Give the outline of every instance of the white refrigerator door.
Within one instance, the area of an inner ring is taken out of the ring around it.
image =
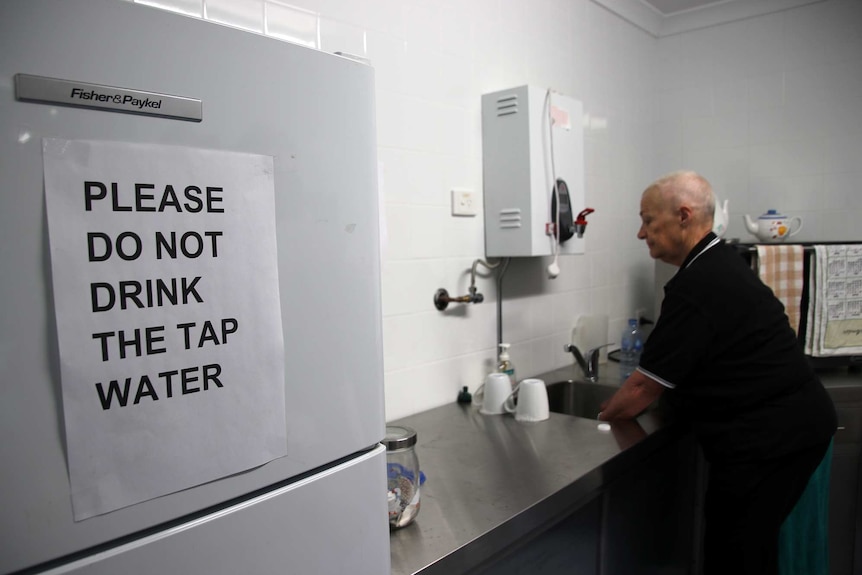
[[[54,563],[202,513],[368,449],[385,435],[384,419],[377,182],[373,68],[357,62],[247,32],[120,0],[3,0],[0,9],[0,141],[0,438],[0,510],[0,574]],[[273,156],[280,297],[284,337],[287,456],[248,471],[82,521],[73,522],[65,448],[63,409],[52,293],[41,145],[43,138],[113,141],[224,150]],[[197,98],[203,101],[203,121],[195,122],[20,101],[14,96],[14,74],[27,74]],[[250,523],[247,537],[286,539],[303,534],[308,516],[281,514],[257,528]],[[368,524],[386,526],[384,501],[379,512],[368,515]],[[368,493],[366,500],[378,502],[377,493]]]
[[[390,573],[389,531],[387,526],[369,519],[380,513],[381,504],[386,500],[385,449],[381,446],[376,450],[319,474],[219,511],[103,552],[97,553],[48,571],[44,575],[141,575],[164,574],[202,575],[269,574],[327,574],[384,575]]]

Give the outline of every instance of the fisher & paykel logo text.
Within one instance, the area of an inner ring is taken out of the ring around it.
[[[94,90],[84,90],[80,88],[73,88],[69,98],[76,99],[117,104],[141,109],[148,108],[157,109],[161,108],[162,100],[146,98],[142,99],[128,94],[123,94],[101,93]]]

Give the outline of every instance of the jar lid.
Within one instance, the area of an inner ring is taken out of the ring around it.
[[[386,426],[386,435],[382,443],[386,446],[387,450],[392,450],[401,449],[415,445],[417,441],[417,434],[415,430],[409,427],[403,426]]]

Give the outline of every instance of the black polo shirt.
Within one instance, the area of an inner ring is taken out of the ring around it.
[[[806,359],[780,302],[734,249],[710,233],[692,250],[675,276],[667,283],[659,319],[645,345],[639,370],[669,388],[668,398],[679,416],[690,421],[709,459],[715,461],[742,461],[786,454],[828,440],[835,431],[837,420],[831,400]]]

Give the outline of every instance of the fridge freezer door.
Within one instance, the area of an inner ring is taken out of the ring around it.
[[[28,568],[147,530],[292,478],[378,444],[385,434],[383,387],[374,71],[367,65],[293,44],[134,3],[111,0],[5,0],[0,3],[0,36],[9,49],[0,51],[0,281],[0,453],[4,471],[0,475],[0,574]],[[251,470],[75,523],[72,515],[45,202],[42,150],[43,137],[178,146],[273,156],[279,284],[285,354],[285,394],[287,456]],[[15,100],[14,75],[27,74],[197,98],[202,101],[203,119],[197,122]],[[290,530],[301,530],[305,518],[299,515]]]
[[[298,482],[242,503],[127,544],[98,553],[49,571],[44,574],[105,575],[150,575],[155,573],[194,575],[233,575],[243,573],[271,573],[378,575],[390,573],[389,534],[388,521],[381,509],[386,500],[385,449],[380,446],[365,455]]]

